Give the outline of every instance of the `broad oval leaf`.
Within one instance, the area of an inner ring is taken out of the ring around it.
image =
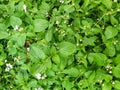
[[[61,55],[66,56],[73,54],[76,50],[76,46],[73,44],[69,42],[61,42],[59,45],[60,50],[59,51]]]
[[[117,54],[117,55],[114,60],[114,62],[116,65],[120,64],[120,54]]]
[[[105,81],[102,85],[102,90],[111,90],[112,88],[112,87],[111,83],[106,83]]]
[[[10,19],[10,24],[13,28],[17,25],[20,26],[22,24],[22,20],[19,18],[15,16],[11,16]]]
[[[107,43],[106,46],[106,48],[104,52],[105,52],[105,54],[111,57],[113,57],[116,53],[114,45],[111,43]]]
[[[114,76],[117,78],[120,78],[120,66],[115,66],[117,67],[113,67],[112,71]]]
[[[106,55],[105,55],[101,53],[90,53],[88,56],[89,63],[90,62],[97,62],[95,63],[99,66],[104,66],[106,62],[107,58]]]
[[[2,31],[0,31],[0,39],[4,39],[8,37],[10,35],[6,32]]]
[[[48,27],[48,21],[44,19],[36,19],[33,21],[34,27],[34,32],[40,32],[44,30]]]
[[[22,47],[23,46],[24,46],[26,38],[26,34],[20,34],[18,38],[17,39],[17,44]]]
[[[79,74],[79,70],[77,68],[73,67],[69,69],[65,69],[63,72],[63,73],[67,74],[71,77],[77,77]]]
[[[105,35],[106,39],[109,39],[114,37],[118,34],[118,30],[115,28],[111,26],[108,26],[105,31]]]
[[[52,61],[57,64],[60,64],[60,59],[59,55],[55,54],[57,55],[55,55],[52,57]]]
[[[48,30],[45,37],[46,41],[48,42],[52,40],[52,30]]]
[[[112,5],[112,1],[110,0],[101,0],[102,4],[103,4],[109,9],[111,9]]]
[[[31,57],[33,57],[43,59],[45,58],[45,52],[44,54],[43,50],[41,50],[38,46],[32,45],[31,46],[31,50],[30,51]]]

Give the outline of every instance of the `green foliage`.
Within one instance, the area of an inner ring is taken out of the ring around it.
[[[0,90],[120,90],[120,0],[0,0],[0,78]]]

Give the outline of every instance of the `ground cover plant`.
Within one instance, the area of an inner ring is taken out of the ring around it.
[[[120,0],[0,0],[0,90],[120,90]]]

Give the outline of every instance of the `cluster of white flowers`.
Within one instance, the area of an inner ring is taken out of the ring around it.
[[[115,46],[118,42],[118,40],[116,40],[112,43],[114,43]]]
[[[64,3],[64,0],[60,0],[60,3]]]
[[[110,74],[112,73],[111,68],[112,70],[112,66],[108,65],[107,64],[106,69]]]
[[[48,76],[44,75],[46,74],[42,75],[39,73],[38,73],[35,75],[38,80],[42,79],[42,80],[46,78]]]
[[[13,67],[10,63],[7,63],[6,66],[5,72],[6,70],[6,72],[10,71]]]
[[[102,80],[98,80],[98,81],[101,85],[103,81]]]
[[[23,28],[21,26],[20,29],[18,25],[17,24],[14,28],[15,32],[16,31],[18,30],[19,32],[23,31]]]
[[[17,24],[14,28],[15,31],[19,29],[19,26]]]
[[[36,90],[45,90],[41,87],[37,88],[34,89]]]

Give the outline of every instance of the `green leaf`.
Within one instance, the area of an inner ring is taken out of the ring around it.
[[[120,78],[120,66],[115,66],[117,67],[113,67],[112,71],[114,76],[117,78]]]
[[[50,4],[43,2],[42,1],[42,5],[40,7],[40,11],[42,14],[46,14],[50,9]]]
[[[0,31],[0,39],[4,39],[8,37],[10,35],[6,32],[2,31]]]
[[[116,65],[120,64],[120,54],[117,54],[117,55],[113,61]]]
[[[71,90],[73,86],[73,83],[68,80],[70,79],[66,79],[62,82],[62,86],[67,90]]]
[[[52,46],[50,50],[51,55],[55,55],[57,53],[56,48],[55,46]]]
[[[102,30],[99,28],[93,28],[92,31],[94,34],[97,34],[101,32]]]
[[[45,58],[45,54],[41,48],[40,50],[40,47],[33,45],[31,45],[31,50],[30,51],[31,57],[43,59]]]
[[[45,64],[45,66],[49,69],[53,68],[52,67],[52,63],[50,58],[47,58]]]
[[[15,55],[17,53],[17,49],[15,47],[12,47],[8,48],[8,50],[10,55]]]
[[[112,85],[109,83],[104,82],[102,85],[102,90],[111,90],[112,89]]]
[[[109,39],[115,37],[118,33],[117,29],[111,26],[108,26],[105,31],[105,35],[106,39]]]
[[[111,14],[110,19],[112,25],[117,25],[118,24],[118,20],[112,15]]]
[[[68,13],[70,13],[74,11],[75,10],[73,6],[71,5],[64,5],[64,10]]]
[[[94,62],[92,61],[97,62],[95,63],[99,66],[104,66],[106,62],[107,58],[106,55],[105,55],[101,53],[91,53],[88,55],[88,59],[90,62]]]
[[[113,57],[116,53],[114,45],[111,43],[107,43],[106,45],[105,52],[104,50],[105,54],[106,54],[111,57]]]
[[[17,44],[22,47],[23,46],[25,45],[26,38],[26,34],[20,34],[17,39]]]
[[[45,37],[46,41],[48,42],[52,40],[52,30],[48,30]]]
[[[113,86],[115,90],[120,90],[120,81],[116,80],[114,86]]]
[[[96,74],[94,70],[89,76],[87,80],[88,80],[89,84],[90,84],[94,83],[95,79],[95,74]]]
[[[31,87],[36,87],[37,85],[37,81],[33,79],[32,78],[30,82],[29,80],[28,86]]]
[[[90,3],[90,0],[85,0],[83,6],[82,5],[83,8],[87,7]]]
[[[72,77],[77,77],[79,74],[79,70],[77,68],[73,67],[69,69],[66,69],[62,72],[66,74],[67,74]]]
[[[94,42],[95,42],[97,38],[95,36],[93,37],[88,37],[90,38],[84,37],[83,43],[85,46],[90,45],[94,46],[95,45]]]
[[[44,19],[36,19],[33,21],[34,27],[34,32],[40,32],[44,30],[48,27],[48,21]]]
[[[102,3],[109,9],[111,9],[112,5],[112,1],[110,0],[101,0]]]
[[[59,49],[60,54],[64,56],[68,56],[72,54],[76,51],[76,46],[73,44],[69,42],[61,42],[59,45],[60,51]]]
[[[112,76],[107,74],[104,74],[103,78],[104,78],[106,82],[110,82],[112,80]]]
[[[43,73],[44,72],[46,68],[45,65],[37,63],[36,64],[32,64],[32,68],[30,65],[29,67],[29,72],[34,76],[38,73]]]
[[[4,63],[4,61],[3,63],[0,59],[0,65],[1,67]]]
[[[7,29],[5,25],[6,24],[0,23],[0,31],[3,31]]]
[[[19,26],[22,24],[22,20],[19,18],[15,16],[11,16],[10,19],[10,25],[14,28],[16,25]]]
[[[97,69],[95,76],[95,80],[96,82],[100,81],[104,79],[104,70],[100,69]]]
[[[57,64],[60,64],[60,59],[59,55],[55,54],[57,55],[55,55],[52,57],[52,61]]]

